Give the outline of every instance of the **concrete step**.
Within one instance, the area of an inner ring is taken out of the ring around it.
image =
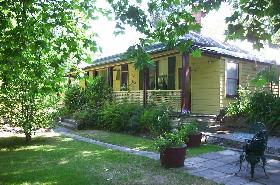
[[[58,123],[60,126],[74,130],[77,129],[78,125],[74,122],[74,124],[72,121],[72,123],[61,121],[62,122],[58,122]]]
[[[62,121],[63,122],[71,124],[77,124],[75,120],[73,119],[67,118],[63,118]]]

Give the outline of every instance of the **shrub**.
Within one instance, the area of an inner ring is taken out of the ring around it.
[[[143,130],[147,130],[152,136],[158,136],[162,134],[171,130],[171,122],[170,124],[171,118],[171,113],[169,109],[165,106],[152,106],[147,108],[146,108],[140,119],[141,125],[143,129]]]
[[[262,122],[266,125],[268,129],[272,130],[277,127],[280,126],[280,98],[274,95],[269,91],[263,90],[259,92],[251,93],[248,89],[246,93],[239,93],[239,97],[237,101],[230,103],[227,109],[227,115],[236,116],[242,116],[246,118],[249,122],[253,123],[258,122]]]
[[[251,120],[255,122],[258,121],[265,123],[266,126],[271,130],[272,130],[278,126],[280,126],[280,98],[268,91],[264,91],[262,92],[258,92],[253,94],[253,95],[250,99],[250,110],[248,114],[250,119]]]
[[[249,112],[250,106],[250,100],[252,93],[251,91],[245,88],[240,88],[238,91],[238,98],[234,101],[230,103],[226,110],[227,115],[233,116],[244,116]]]
[[[112,89],[103,78],[98,76],[99,77],[96,77],[92,80],[87,82],[87,87],[83,89],[83,94],[85,98],[86,102],[86,106],[92,109],[100,110],[108,101],[112,100]]]
[[[73,114],[74,112],[82,110],[86,102],[86,99],[84,94],[83,91],[78,84],[74,84],[70,86],[69,85],[65,92],[64,103],[65,110],[69,112],[69,114]]]
[[[78,84],[74,84],[68,87],[65,93],[64,106],[68,113],[73,115],[74,118],[78,123],[81,127],[91,127],[96,128],[99,120],[99,113],[103,108],[106,102],[110,101],[112,97],[111,88],[105,81],[102,77],[96,77],[92,80],[88,80],[87,87],[82,89]]]
[[[141,106],[134,104],[125,103],[119,104],[114,103],[112,104],[107,104],[101,112],[100,117],[100,128],[112,131],[121,132],[128,132],[137,133],[141,132],[141,128],[139,122],[140,117],[143,110],[142,106]]]
[[[89,127],[94,128],[98,127],[97,126],[98,121],[97,118],[99,117],[95,115],[97,114],[93,112],[89,109],[83,109],[85,110],[78,111],[73,114],[74,121],[75,120],[78,124],[78,129],[84,129]]]

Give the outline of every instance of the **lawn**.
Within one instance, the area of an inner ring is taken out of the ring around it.
[[[116,133],[98,130],[78,130],[80,131],[75,131],[75,133],[80,135],[86,137],[101,141],[108,143],[117,145],[122,146],[124,146],[135,149],[142,150],[157,152],[155,148],[153,147],[154,141],[154,140],[142,137],[134,136],[126,134]],[[196,148],[188,148],[187,151],[187,156],[191,157],[194,156],[206,153],[220,151],[224,149],[220,146],[207,144],[208,145],[201,145],[200,147]]]
[[[74,184],[91,184],[95,185],[112,184],[128,184],[193,184],[203,184],[208,185],[216,183],[201,178],[188,175],[183,169],[167,169],[160,167],[159,161],[155,161],[147,158],[115,151],[91,144],[85,143],[62,137],[44,137],[36,138],[28,145],[23,142],[24,138],[15,137],[11,138],[0,138],[0,184],[63,184],[67,185]]]

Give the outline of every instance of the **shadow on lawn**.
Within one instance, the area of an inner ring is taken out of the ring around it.
[[[31,143],[25,143],[24,137],[10,137],[6,138],[0,138],[0,162],[1,166],[0,171],[0,184],[91,184],[90,179],[97,179],[97,185],[100,177],[96,171],[96,175],[88,174],[92,169],[93,165],[96,165],[97,171],[103,168],[105,158],[107,161],[107,165],[114,164],[121,160],[115,151],[96,146],[91,147],[86,143],[81,143],[68,138],[60,137],[38,137],[33,139]],[[93,177],[88,178],[89,175]]]

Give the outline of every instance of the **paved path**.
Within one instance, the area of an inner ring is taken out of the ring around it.
[[[236,176],[234,172],[237,172],[239,168],[238,163],[239,157],[239,153],[235,151],[231,150],[226,150],[218,152],[214,152],[201,155],[197,157],[187,158],[185,161],[185,165],[184,169],[190,174],[203,177],[214,181],[219,183],[223,183],[227,185],[259,185],[263,184],[270,185],[275,185],[280,184],[280,161],[274,160],[272,159],[268,160],[267,171],[269,175],[269,179],[265,178],[264,174],[261,168],[257,167],[255,171],[255,180],[250,182],[249,175],[249,168],[248,170],[245,163],[241,173]],[[155,160],[159,160],[159,154],[153,152],[141,151],[98,141],[77,135],[72,133],[71,130],[64,128],[60,127],[54,130],[61,134],[72,138],[77,140],[94,144],[121,151],[133,154],[147,157]]]
[[[223,134],[217,133],[206,133],[210,136],[213,136],[222,138],[236,141],[240,142],[244,142],[246,138],[247,139],[252,139],[254,135],[254,134],[239,132],[236,132],[232,133]],[[280,137],[270,136],[269,135],[267,146],[279,149],[280,147]]]

